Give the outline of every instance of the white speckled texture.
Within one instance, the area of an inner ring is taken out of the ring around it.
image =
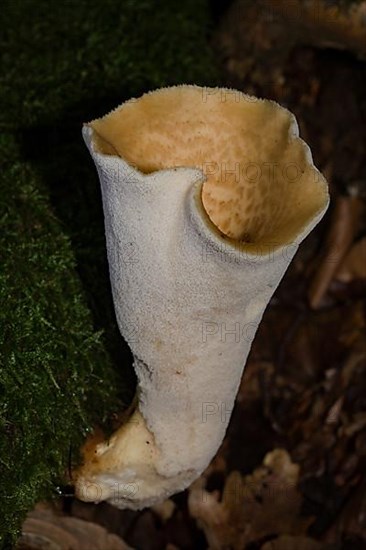
[[[324,204],[311,216],[298,234],[287,244],[266,243],[261,251],[227,238],[218,231],[203,209],[201,194],[206,177],[200,168],[180,167],[160,170],[145,175],[116,155],[99,153],[93,140],[94,130],[89,126],[83,126],[83,136],[96,165],[102,189],[108,257],[114,302],[119,328],[134,354],[138,383],[138,408],[127,425],[120,428],[109,441],[98,445],[80,470],[76,480],[76,495],[83,500],[108,500],[117,506],[138,509],[151,505],[188,486],[207,467],[223,440],[250,347],[263,312],[301,242],[323,216],[328,204],[324,179],[318,183],[324,186]],[[293,140],[298,134],[297,125],[292,122],[290,129]],[[307,153],[307,162],[312,165],[311,154]]]

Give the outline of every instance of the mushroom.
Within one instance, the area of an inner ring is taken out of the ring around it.
[[[107,500],[121,508],[139,509],[152,505],[189,486],[208,465],[223,440],[250,347],[265,308],[301,242],[321,219],[329,203],[327,183],[313,163],[309,147],[300,139],[295,117],[287,110],[272,101],[258,99],[234,90],[183,85],[159,89],[126,102],[105,116],[83,126],[83,137],[98,170],[102,191],[107,249],[114,304],[120,331],[132,350],[138,382],[136,407],[129,420],[107,440],[85,445],[83,463],[75,474],[76,496],[85,501]]]

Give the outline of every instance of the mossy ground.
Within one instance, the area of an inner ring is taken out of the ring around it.
[[[2,263],[0,278],[0,339],[1,353],[0,376],[0,469],[1,489],[0,512],[1,539],[9,541],[15,533],[24,514],[38,499],[56,495],[56,484],[64,482],[64,473],[67,469],[70,456],[76,459],[80,442],[93,423],[105,421],[108,413],[117,409],[120,400],[117,391],[111,391],[110,387],[118,387],[117,372],[102,344],[100,335],[93,328],[91,315],[86,306],[81,284],[75,272],[75,262],[69,240],[60,229],[60,224],[52,212],[45,192],[29,164],[21,160],[13,136],[3,135],[0,144],[2,176],[0,190],[2,200],[0,244]]]
[[[81,123],[105,113],[129,97],[160,86],[179,83],[218,84],[218,77],[207,42],[210,23],[206,1],[166,2],[127,0],[84,1],[66,0],[51,4],[45,0],[7,0],[2,4],[0,47],[2,69],[0,79],[0,161],[1,165],[0,206],[1,231],[0,326],[1,359],[0,368],[0,547],[11,547],[24,515],[38,500],[56,495],[57,483],[63,483],[70,456],[75,457],[85,434],[97,422],[103,422],[129,399],[133,390],[130,355],[116,328],[109,286],[99,185],[94,168],[81,139]]]

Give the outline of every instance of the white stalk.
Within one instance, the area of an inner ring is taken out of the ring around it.
[[[138,381],[138,405],[130,420],[108,440],[88,448],[83,465],[76,475],[76,495],[83,500],[108,500],[117,506],[138,509],[151,505],[188,486],[207,466],[222,442],[251,344],[265,308],[301,242],[323,216],[328,204],[327,183],[313,165],[310,149],[298,136],[298,127],[292,114],[273,102],[258,100],[232,90],[179,86],[159,90],[127,102],[105,117],[83,127],[83,136],[96,165],[102,189],[108,257],[114,302],[119,328],[132,350]]]

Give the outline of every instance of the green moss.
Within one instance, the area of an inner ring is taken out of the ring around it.
[[[86,306],[80,282],[74,270],[75,262],[69,240],[60,230],[60,225],[50,210],[46,195],[29,164],[19,161],[19,153],[13,136],[3,135],[0,142],[1,181],[0,194],[2,198],[0,245],[2,260],[0,276],[0,474],[2,494],[0,501],[0,541],[15,534],[20,520],[37,499],[52,495],[57,481],[61,481],[68,464],[70,452],[74,458],[85,435],[93,424],[105,420],[108,413],[120,406],[115,389],[119,383],[111,361],[100,342],[100,335],[94,332],[90,313]]]
[[[4,0],[0,14],[0,61],[3,69],[0,76],[0,158],[2,178],[0,185],[0,247],[1,253],[0,302],[0,475],[2,494],[0,502],[0,547],[10,547],[26,512],[39,500],[57,494],[56,488],[68,467],[70,455],[75,459],[85,434],[97,422],[103,422],[130,398],[133,392],[131,356],[117,331],[109,285],[100,192],[95,170],[81,138],[81,124],[106,112],[127,98],[160,86],[188,82],[211,85],[219,82],[207,40],[210,24],[205,0],[180,3],[170,0],[163,3],[134,0],[90,0],[86,1],[68,0],[50,4],[48,0]]]

